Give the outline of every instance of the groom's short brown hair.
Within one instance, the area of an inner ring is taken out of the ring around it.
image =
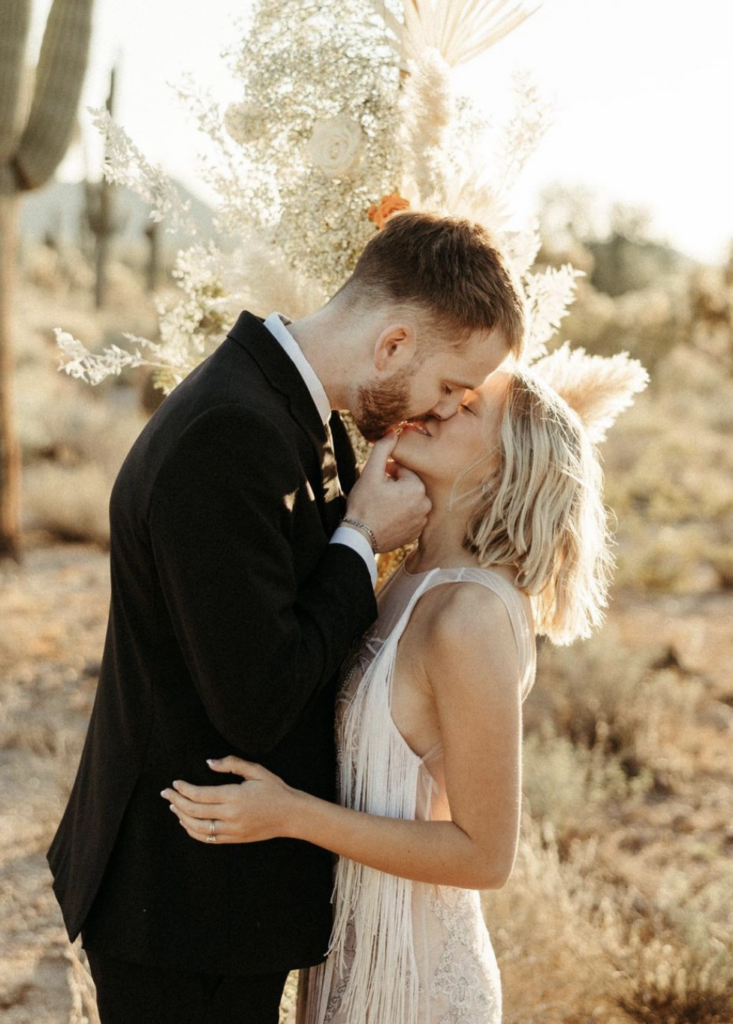
[[[498,329],[502,332],[510,352],[519,356],[524,342],[524,312],[519,290],[508,269],[505,260],[481,225],[465,220],[418,212],[395,213],[367,244],[342,291],[371,300],[387,299],[424,309],[428,314],[433,333],[440,334],[442,342],[459,346],[473,331]]]

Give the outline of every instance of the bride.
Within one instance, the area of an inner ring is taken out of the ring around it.
[[[450,419],[403,424],[392,456],[421,476],[433,507],[417,548],[390,577],[379,594],[379,618],[346,668],[337,710],[341,807],[296,790],[260,766],[231,757],[209,762],[213,770],[240,775],[246,783],[198,788],[182,782],[165,793],[190,837],[205,842],[214,819],[218,842],[241,843],[286,836],[316,844],[337,854],[334,927],[327,961],[300,974],[298,1024],[493,1024],[502,1020],[499,970],[482,914],[478,890],[502,887],[510,876],[517,851],[520,818],[522,705],[534,681],[536,633],[562,645],[587,634],[602,618],[610,562],[600,466],[586,426],[560,395],[534,371],[496,372],[475,392],[467,392],[459,414]]]

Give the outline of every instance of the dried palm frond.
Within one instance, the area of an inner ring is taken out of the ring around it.
[[[535,152],[551,124],[552,116],[552,108],[545,100],[531,75],[526,71],[514,71],[513,79],[514,108],[510,118],[504,127],[497,157],[500,170],[499,177],[502,189],[511,189],[526,163]]]
[[[538,221],[535,220],[522,230],[516,231],[504,231],[502,240],[504,251],[511,264],[514,274],[521,279],[527,275],[535,261],[541,245],[541,240]]]
[[[576,412],[585,425],[592,442],[600,443],[620,413],[633,403],[635,394],[644,390],[649,380],[649,375],[641,363],[624,352],[608,357],[587,354],[583,348],[571,349],[567,342],[553,353],[537,361],[531,370],[553,387]]]
[[[510,211],[506,199],[488,178],[482,167],[461,175],[455,174],[445,184],[445,200],[446,212],[453,216],[467,219],[479,223],[485,228],[498,244],[502,244],[503,235],[510,216]]]
[[[221,299],[212,303],[212,307],[222,312],[229,318],[236,317],[241,309],[281,310],[294,320],[309,315],[325,303],[328,297],[321,286],[290,265],[282,253],[253,230],[242,236],[242,244],[230,254],[223,255],[217,268],[221,281],[223,294]]]
[[[403,25],[387,8],[384,2],[373,0],[374,8],[383,18],[393,37],[392,44],[405,62],[419,57],[426,49],[433,48],[438,50],[449,65],[453,67],[469,61],[488,49],[512,31],[538,9],[539,5],[527,9],[522,1],[506,9],[511,0],[403,0]]]
[[[570,263],[557,268],[551,266],[539,272],[528,272],[525,276],[524,284],[527,320],[527,337],[524,360],[529,364],[547,354],[547,345],[558,329],[561,321],[568,314],[570,304],[574,301],[577,277],[584,276],[584,272],[577,270]]]

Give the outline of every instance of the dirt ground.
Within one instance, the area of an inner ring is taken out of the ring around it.
[[[61,1024],[68,1021],[72,1005],[68,979],[68,949],[44,856],[63,809],[75,771],[96,686],[108,610],[109,573],[106,554],[86,546],[56,546],[29,551],[22,569],[0,568],[0,762],[3,780],[0,795],[0,1010],[6,1024]],[[733,595],[720,594],[703,597],[616,602],[610,615],[628,646],[658,651],[657,656],[706,680],[715,697],[701,736],[707,738],[699,772],[691,770],[684,801],[661,801],[646,805],[643,817],[614,821],[603,843],[612,845],[619,873],[629,875],[641,851],[649,868],[672,833],[682,840],[675,849],[694,859],[733,852],[731,804],[733,761],[728,755],[733,735]]]
[[[109,573],[106,554],[87,547],[58,547],[29,551],[23,569],[0,571],[0,760],[3,782],[0,792],[0,1008],[6,1024],[57,1024],[68,1021],[72,1002],[68,982],[67,944],[44,856],[65,805],[80,751],[94,695],[108,612]]]

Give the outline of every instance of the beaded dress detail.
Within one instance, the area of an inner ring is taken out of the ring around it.
[[[337,866],[334,894],[335,920],[328,957],[324,963],[300,973],[297,1024],[501,1024],[501,991],[499,971],[476,891],[400,879],[341,857]],[[442,744],[420,758],[405,741],[392,719],[391,698],[397,647],[417,601],[433,586],[466,582],[482,584],[500,597],[510,617],[519,654],[522,697],[526,697],[535,677],[535,642],[521,593],[499,573],[477,568],[436,569],[416,575],[408,573],[402,563],[378,594],[379,616],[346,669],[337,707],[336,723],[339,758],[339,803],[372,814],[419,820],[450,817],[445,791]]]

